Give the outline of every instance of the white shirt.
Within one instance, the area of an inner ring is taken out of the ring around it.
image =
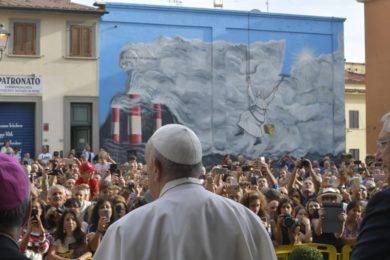
[[[47,165],[50,161],[52,159],[52,155],[49,153],[41,153],[39,154],[37,159],[41,162],[41,164]]]
[[[262,224],[259,217],[240,204],[207,191],[200,185],[199,180],[192,178],[182,178],[167,183],[160,194],[160,198],[129,213],[110,226],[94,256],[94,260],[113,259],[117,260],[134,259],[140,260],[145,259],[188,260],[197,259],[228,260],[232,259],[239,260],[261,259],[276,260],[275,252],[269,236]]]
[[[110,167],[110,163],[106,162],[103,164],[102,165],[99,161],[99,163],[95,164],[95,168],[97,173],[102,177],[103,177],[103,176],[106,172],[107,171],[108,171]]]

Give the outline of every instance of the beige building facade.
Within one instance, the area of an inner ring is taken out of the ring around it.
[[[7,47],[0,62],[0,110],[4,110],[0,124],[0,147],[5,141],[10,140],[13,147],[19,147],[24,152],[29,152],[38,155],[41,151],[41,145],[49,145],[50,152],[57,151],[63,152],[65,157],[72,148],[80,152],[84,145],[89,143],[96,152],[99,147],[98,105],[99,59],[98,32],[100,16],[104,14],[104,10],[96,8],[75,4],[67,0],[60,1],[42,0],[34,1],[33,5],[29,4],[22,0],[5,1],[0,1],[0,22],[10,33]]]
[[[345,103],[346,135],[346,152],[352,154],[356,160],[364,160],[367,154],[366,143],[366,96],[365,73],[365,64],[359,63],[345,63]]]

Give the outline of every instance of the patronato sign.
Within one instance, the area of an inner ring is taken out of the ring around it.
[[[42,80],[41,76],[31,75],[0,75],[0,93],[14,93],[33,94],[37,94],[41,93],[42,87]]]

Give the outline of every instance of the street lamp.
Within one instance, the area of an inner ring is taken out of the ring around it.
[[[0,61],[2,60],[3,54],[6,48],[8,40],[10,33],[5,29],[3,24],[0,24]]]
[[[214,0],[214,7],[216,8],[219,7],[217,8],[222,8],[223,6],[223,0]]]

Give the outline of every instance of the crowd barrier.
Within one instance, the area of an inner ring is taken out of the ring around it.
[[[350,255],[352,251],[353,245],[349,244],[345,245],[344,245],[341,252],[341,260],[350,260]]]
[[[324,256],[324,260],[349,260],[350,258],[350,254],[352,250],[352,245],[345,245],[342,249],[341,254],[338,253],[336,248],[332,245],[325,244],[311,243],[304,243],[306,244],[292,245],[282,245],[275,248],[277,257],[278,260],[288,260],[289,255],[294,249],[298,247],[305,246],[315,248],[319,250]]]

